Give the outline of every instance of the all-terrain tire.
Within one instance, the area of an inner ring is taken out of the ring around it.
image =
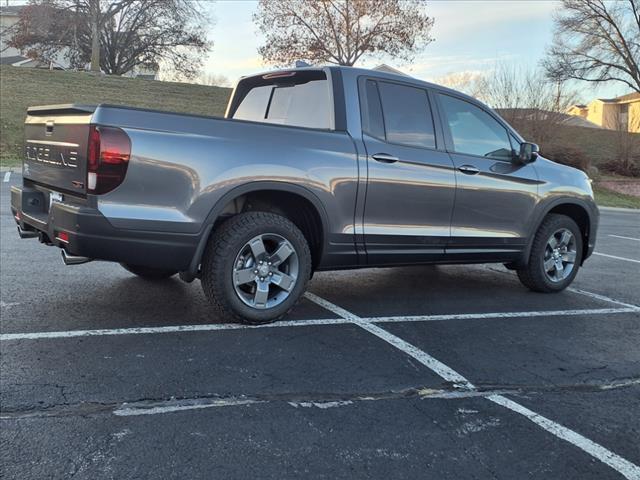
[[[535,235],[529,257],[527,266],[516,270],[521,283],[534,292],[550,293],[562,291],[570,285],[576,276],[582,260],[582,234],[579,227],[570,217],[559,214],[550,214],[544,219]],[[547,243],[553,233],[563,229],[570,230],[575,240],[576,256],[572,270],[568,276],[560,281],[553,281],[548,277],[544,267],[545,257],[545,252],[547,248]]]
[[[311,275],[312,265],[311,253],[306,238],[296,225],[283,216],[266,212],[246,212],[234,216],[223,223],[210,239],[204,253],[201,265],[201,283],[205,295],[215,310],[222,316],[230,316],[243,323],[255,325],[273,322],[285,316],[296,304],[304,292]],[[287,240],[293,248],[298,257],[298,273],[296,281],[285,300],[271,308],[255,308],[242,301],[234,286],[234,268],[237,257],[247,242],[259,235],[267,235],[275,234]]]

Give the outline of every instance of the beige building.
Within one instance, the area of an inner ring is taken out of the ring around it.
[[[623,96],[611,99],[595,99],[587,105],[574,105],[569,108],[568,114],[581,117],[604,128],[608,129],[623,130],[635,133],[640,133],[640,93],[631,93]]]

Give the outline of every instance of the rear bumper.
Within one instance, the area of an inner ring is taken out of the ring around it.
[[[53,202],[49,208],[49,191],[41,187],[12,186],[11,191],[11,211],[24,236],[38,236],[41,242],[64,249],[70,255],[86,257],[93,259],[126,263],[143,266],[181,271],[188,270],[198,243],[199,235],[179,234],[119,229],[115,228],[101,212],[83,203],[82,199],[75,200],[71,196],[61,202]]]

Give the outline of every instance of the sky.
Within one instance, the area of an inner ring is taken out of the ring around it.
[[[429,81],[437,81],[450,74],[465,72],[477,73],[488,72],[498,64],[507,64],[530,69],[537,69],[553,36],[553,13],[559,6],[559,0],[426,0],[427,13],[436,20],[431,36],[436,40],[418,53],[411,63],[398,62],[391,58],[364,58],[356,65],[367,68],[386,63],[418,78]],[[272,68],[263,64],[257,50],[264,40],[251,19],[257,7],[257,0],[203,0],[207,12],[214,21],[208,32],[208,37],[213,43],[213,48],[204,61],[203,75],[225,76],[231,86],[239,77]],[[628,93],[628,88],[611,83],[597,87],[585,82],[577,82],[575,87],[584,102],[597,97],[613,97]],[[12,4],[23,4],[26,0],[0,0]]]
[[[464,0],[426,1],[428,14],[436,19],[432,34],[435,39],[408,64],[388,58],[378,59],[365,59],[356,65],[367,68],[386,63],[420,79],[433,81],[453,73],[468,71],[476,73],[491,70],[498,63],[514,64],[534,68],[538,67],[546,48],[551,42],[553,34],[553,23],[552,14],[560,2],[548,0]],[[271,68],[263,64],[256,50],[263,40],[252,21],[252,15],[256,9],[257,0],[219,0],[208,2],[207,8],[215,20],[210,32],[210,38],[214,43],[213,49],[206,60],[204,68],[206,73],[226,76],[232,83],[241,76]],[[611,97],[627,93],[623,86],[607,85],[594,90],[591,85],[583,83],[576,85],[584,101],[596,97]]]

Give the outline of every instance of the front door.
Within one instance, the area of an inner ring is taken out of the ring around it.
[[[434,120],[427,90],[402,83],[368,79],[360,83],[363,129],[363,140],[367,153],[367,187],[363,223],[367,260],[370,265],[396,264],[434,261],[443,257],[450,234],[450,223],[455,193],[455,175],[452,161],[444,149],[439,151],[434,126]]]
[[[437,94],[448,148],[456,169],[457,189],[451,227],[451,242],[447,250],[448,256],[452,255],[461,260],[468,257],[480,256],[486,259],[493,257],[499,260],[517,256],[526,245],[530,219],[536,204],[538,177],[533,164],[524,165],[513,161],[513,151],[518,148],[517,141],[508,131],[504,125],[488,111],[466,100],[447,94]]]

